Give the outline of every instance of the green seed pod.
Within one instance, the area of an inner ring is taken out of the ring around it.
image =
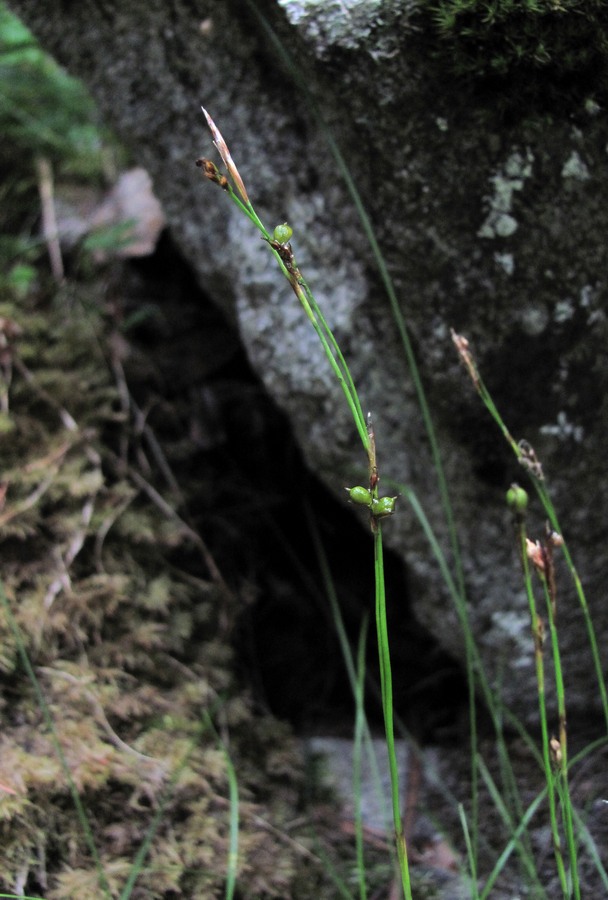
[[[370,491],[362,486],[357,486],[352,488],[345,488],[348,492],[351,501],[356,504],[371,507],[373,501]]]
[[[528,504],[528,496],[527,492],[516,484],[512,484],[506,494],[506,501],[509,508],[515,513],[522,516],[526,511]]]
[[[284,244],[288,243],[291,238],[293,234],[293,229],[286,223],[278,226],[274,229],[273,235],[273,239],[279,243]]]
[[[375,518],[382,518],[394,514],[397,497],[390,497],[386,496],[378,499],[372,499],[371,508],[372,516]]]

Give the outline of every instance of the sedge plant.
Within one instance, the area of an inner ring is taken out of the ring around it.
[[[376,455],[375,435],[371,413],[365,415],[349,369],[340,347],[296,261],[290,242],[293,232],[287,223],[277,226],[272,233],[264,226],[250,200],[244,183],[221,133],[207,111],[203,109],[215,145],[226,168],[228,175],[223,174],[214,162],[206,158],[199,159],[196,164],[208,179],[222,188],[229,198],[260,232],[269,247],[315,332],[343,393],[368,462],[369,486],[357,486],[346,489],[352,502],[366,507],[369,511],[371,530],[373,534],[377,633],[380,665],[382,701],[391,785],[391,794],[394,834],[403,892],[406,899],[412,899],[407,847],[403,827],[400,805],[399,777],[394,732],[392,675],[388,637],[383,555],[382,529],[383,521],[394,513],[396,497],[380,497],[378,487],[380,478]]]
[[[582,586],[565,542],[534,451],[526,442],[516,442],[511,436],[480,377],[465,338],[453,332],[453,340],[479,394],[532,481],[551,526],[545,541],[534,543],[526,537],[522,505],[524,493],[515,485],[507,498],[514,512],[533,632],[542,741],[541,764],[545,780],[545,788],[529,807],[523,809],[502,735],[502,718],[505,711],[496,701],[486,680],[476,646],[469,647],[470,657],[495,722],[506,789],[511,798],[512,811],[507,810],[481,758],[477,764],[505,822],[510,826],[512,836],[480,894],[476,882],[476,813],[474,804],[472,837],[465,819],[463,825],[469,850],[473,895],[486,898],[512,851],[518,852],[531,880],[541,889],[527,840],[527,827],[543,798],[547,797],[556,868],[563,897],[581,897],[576,853],[580,829],[569,791],[565,693],[556,621],[556,592],[553,559],[554,547],[562,547],[585,619],[605,715],[608,724],[608,707],[597,642]],[[207,111],[203,111],[228,174],[224,174],[207,157],[196,161],[206,177],[218,186],[261,233],[317,335],[347,403],[368,461],[369,484],[346,489],[352,502],[368,508],[374,543],[377,630],[383,711],[391,781],[391,795],[396,847],[404,896],[411,897],[407,847],[401,818],[397,764],[395,750],[391,666],[388,639],[382,541],[382,524],[394,511],[396,497],[379,497],[379,476],[372,416],[365,416],[348,365],[313,293],[296,262],[290,242],[293,232],[286,223],[269,232],[257,215],[225,141]],[[536,605],[532,582],[534,572],[540,580],[546,604],[552,660],[552,670],[558,701],[559,737],[550,737],[545,699],[544,630]],[[463,599],[461,579],[454,581],[420,505],[412,491],[402,485],[401,491],[416,513],[439,562],[458,609]],[[466,616],[462,626],[467,635]]]
[[[583,587],[573,562],[546,485],[542,466],[532,446],[525,440],[517,441],[513,438],[481,376],[468,341],[464,336],[452,331],[453,343],[475,389],[532,483],[547,518],[546,534],[540,541],[528,538],[525,520],[529,500],[528,493],[515,482],[507,492],[506,501],[513,514],[516,536],[529,608],[533,641],[541,738],[541,752],[555,864],[563,897],[581,898],[581,890],[577,858],[581,829],[572,801],[569,783],[569,765],[566,720],[566,695],[559,641],[557,587],[553,552],[559,548],[563,553],[585,621],[605,721],[608,727],[608,712],[606,688],[596,636]],[[550,736],[549,721],[546,703],[546,672],[544,649],[546,641],[550,647],[558,717],[558,736]],[[539,614],[533,585],[533,572],[541,584],[546,616]]]

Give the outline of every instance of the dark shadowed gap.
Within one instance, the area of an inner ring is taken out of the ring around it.
[[[355,646],[364,612],[374,613],[373,548],[365,517],[335,499],[305,465],[285,417],[277,408],[250,367],[234,330],[199,288],[192,273],[166,234],[153,257],[130,263],[122,314],[134,349],[128,367],[129,384],[161,442],[187,500],[188,515],[209,546],[224,577],[237,594],[239,609],[232,626],[235,658],[239,676],[250,685],[257,703],[302,730],[316,729],[348,734],[352,727],[353,702],[304,512],[304,501],[310,505],[324,541],[349,637]],[[397,711],[416,736],[436,740],[449,736],[460,717],[465,696],[464,680],[457,666],[412,615],[408,595],[408,577],[402,562],[389,552],[386,563]],[[380,701],[371,685],[368,692],[368,711],[372,725],[381,723]],[[372,685],[378,674],[374,632],[368,638],[368,671]]]

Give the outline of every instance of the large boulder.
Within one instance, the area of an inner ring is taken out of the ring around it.
[[[428,3],[406,0],[347,3],[202,1],[198,6],[160,1],[66,4],[40,0],[11,0],[12,7],[53,54],[88,85],[105,116],[150,174],[173,233],[207,291],[237,324],[251,360],[275,400],[287,411],[307,461],[334,493],[344,497],[344,486],[366,480],[366,461],[342,395],[313,331],[259,236],[222,193],[200,178],[193,160],[214,153],[199,105],[209,109],[228,142],[259,214],[270,228],[286,220],[294,227],[293,250],[346,355],[366,409],[374,413],[383,489],[413,488],[449,561],[451,552],[437,478],[411,372],[369,241],[326,137],[327,128],[343,152],[390,274],[420,369],[443,459],[464,566],[468,616],[486,668],[510,705],[527,719],[534,715],[535,668],[527,602],[504,493],[512,481],[526,482],[525,474],[487,414],[458,360],[449,334],[452,327],[468,337],[481,370],[514,437],[528,440],[542,461],[550,492],[582,578],[601,647],[608,636],[608,609],[603,592],[606,579],[608,375],[605,235],[608,227],[606,150],[608,133],[601,95],[592,93],[593,81],[572,79],[561,106],[554,96],[560,72],[529,66],[528,77],[510,78],[509,61],[478,68],[461,63],[464,75],[452,74],[446,57],[459,55],[433,32]],[[415,612],[447,649],[463,659],[464,644],[458,618],[426,536],[411,506],[404,499],[383,533],[409,566]],[[586,711],[599,700],[583,617],[565,568],[558,562],[559,624],[570,710]],[[260,11],[303,76],[299,87],[255,10]],[[532,503],[530,527],[534,538],[543,536],[543,511]]]

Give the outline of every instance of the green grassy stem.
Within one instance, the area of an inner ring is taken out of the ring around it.
[[[394,831],[404,896],[408,900],[412,900],[407,849],[401,814],[401,802],[399,786],[399,776],[394,733],[392,676],[387,622],[382,537],[382,525],[378,521],[374,534],[375,575],[376,593],[376,619],[385,733],[390,775]]]
[[[372,474],[377,472],[375,465],[375,444],[371,422],[366,421],[350,371],[338,344],[309,287],[296,265],[290,244],[280,243],[266,229],[249,201],[239,173],[219,132],[205,112],[217,145],[236,190],[227,178],[221,177],[213,163],[205,174],[225,189],[231,199],[258,229],[269,245],[317,335],[334,373],[342,389],[367,456],[370,470],[370,486]],[[380,520],[373,516],[371,520],[374,539],[376,597],[376,612],[381,675],[381,686],[391,784],[391,792],[396,845],[405,899],[412,900],[406,844],[401,821],[398,772],[394,736],[392,683],[387,627],[381,528]],[[372,489],[377,499],[377,484]]]
[[[362,782],[361,778],[363,742],[367,724],[364,709],[365,659],[368,617],[364,616],[361,627],[357,655],[357,678],[355,688],[355,726],[353,748],[353,793],[355,800],[355,833],[357,868],[357,876],[360,892],[360,900],[366,900],[367,894],[365,871],[363,825],[362,806]]]
[[[608,694],[598,644],[585,593],[551,499],[542,478],[537,477],[526,463],[526,456],[520,444],[512,437],[483,380],[472,358],[469,370],[481,399],[517,458],[526,470],[553,529],[563,537],[562,551],[573,582],[580,607],[584,618],[596,676],[606,728],[608,733]]]
[[[563,859],[557,813],[555,781],[550,754],[550,742],[546,704],[542,622],[537,612],[527,551],[525,524],[522,519],[517,525],[520,558],[522,562],[524,581],[529,607],[532,632],[534,638],[536,674],[543,767],[546,785],[553,847],[557,871],[563,895],[567,898],[567,876]]]
[[[546,796],[546,788],[539,794],[520,818],[519,823],[516,828],[511,814],[504,802],[503,798],[484,762],[480,757],[479,766],[483,780],[502,819],[511,836],[506,846],[500,855],[479,896],[479,900],[489,900],[496,881],[511,855],[517,850],[525,868],[529,884],[533,889],[531,895],[540,900],[546,897],[546,893],[541,884],[537,873],[534,861],[527,845],[526,838],[531,820]]]

